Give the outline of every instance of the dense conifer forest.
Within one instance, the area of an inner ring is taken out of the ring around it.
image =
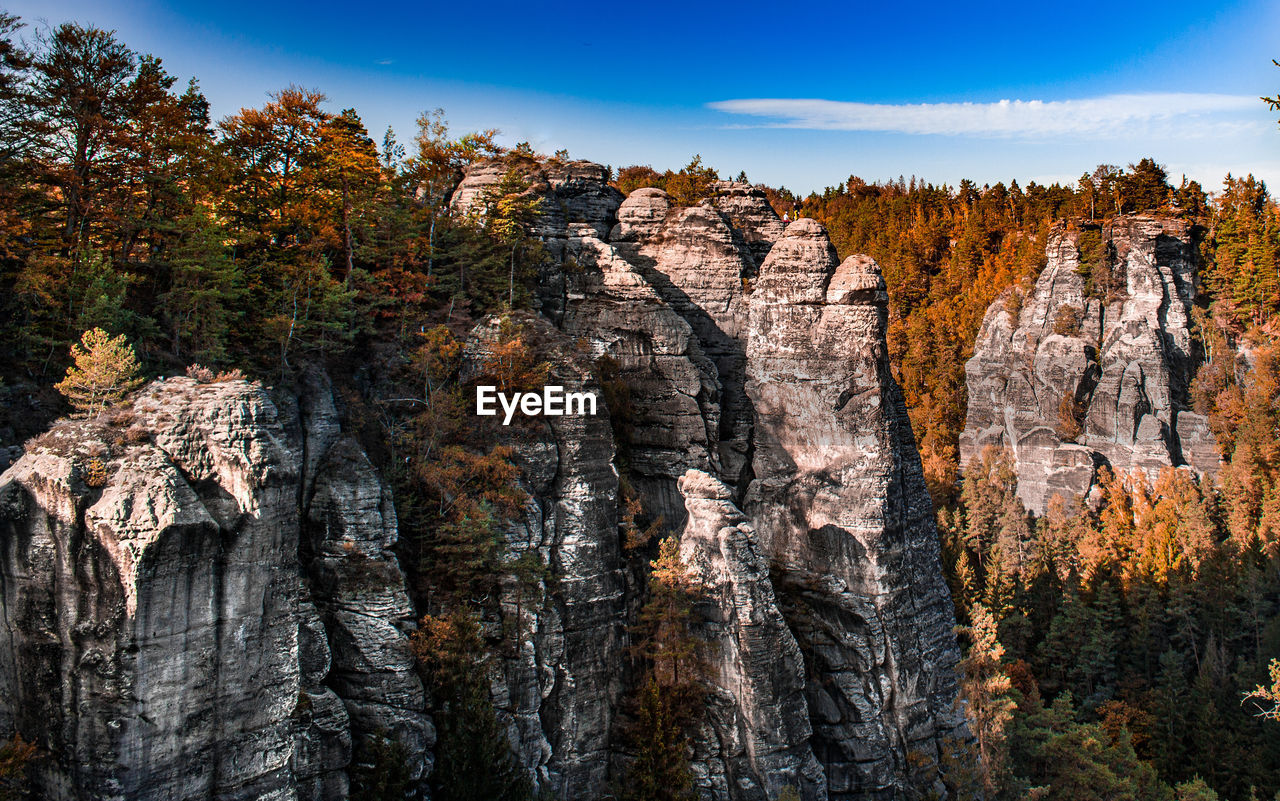
[[[1269,662],[1280,655],[1280,209],[1262,181],[1229,174],[1218,188],[1171,176],[1151,157],[1126,166],[1090,166],[1073,185],[935,185],[916,178],[870,183],[856,177],[806,197],[768,187],[776,211],[822,221],[842,256],[865,252],[882,265],[890,302],[889,348],[921,450],[966,653],[962,689],[974,742],[958,744],[942,778],[954,798],[1226,800],[1280,799],[1280,723],[1263,715],[1277,703]],[[491,649],[518,643],[520,631],[486,642],[478,624],[499,580],[537,575],[545,565],[505,562],[498,532],[523,501],[500,433],[467,417],[459,368],[465,334],[487,313],[506,314],[486,375],[503,387],[536,387],[549,369],[525,320],[543,249],[528,227],[540,211],[521,167],[570,157],[499,146],[497,130],[457,134],[440,110],[425,112],[403,144],[394,130],[371,135],[355,109],[332,110],[319,90],[285,86],[261,105],[215,120],[196,80],[183,83],[155,56],[138,54],[111,32],[83,24],[38,30],[7,14],[0,23],[0,423],[20,442],[71,410],[57,390],[86,331],[125,337],[146,376],[238,370],[267,384],[289,384],[310,364],[326,367],[395,487],[403,559],[424,621],[414,643],[438,712],[440,745],[432,781],[436,799],[529,798],[476,667]],[[1215,483],[1170,470],[1153,483],[1129,474],[1105,475],[1097,502],[1055,503],[1042,518],[1022,509],[1008,455],[991,450],[961,475],[957,448],[966,410],[964,366],[991,303],[1017,303],[1041,269],[1051,225],[1084,227],[1134,211],[1178,216],[1195,224],[1203,293],[1195,321],[1208,359],[1192,387],[1196,410],[1209,416],[1226,464]],[[636,563],[648,566],[648,600],[638,616],[629,738],[637,758],[620,798],[689,798],[684,746],[698,714],[698,647],[687,629],[693,595],[667,533],[633,498],[621,526]],[[706,198],[722,175],[696,157],[679,171],[634,164],[612,171],[617,189],[661,186],[682,206]],[[500,157],[510,169],[473,217],[450,212],[449,199],[467,164]],[[20,797],[21,765],[41,755],[15,739],[0,754],[0,797]],[[397,798],[396,753],[389,751],[356,787],[363,798]],[[625,425],[626,394],[602,363],[599,375],[618,424]]]

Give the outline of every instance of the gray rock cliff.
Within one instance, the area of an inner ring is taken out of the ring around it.
[[[919,458],[900,391],[891,376],[886,347],[887,297],[877,264],[865,256],[851,256],[840,264],[823,228],[813,220],[802,219],[790,224],[763,264],[750,299],[746,384],[756,412],[754,475],[743,509],[754,523],[761,550],[775,567],[775,586],[787,621],[806,658],[806,694],[813,733],[811,745],[826,774],[828,799],[896,798],[921,779],[917,768],[939,759],[939,742],[960,726],[954,706],[958,652],[953,632],[954,614],[939,566],[939,546]]]
[[[507,557],[513,561],[529,555],[547,570],[532,583],[508,577],[503,586],[502,615],[516,642],[504,648],[501,668],[491,679],[495,706],[508,720],[513,749],[541,786],[566,799],[592,797],[608,786],[614,722],[623,688],[621,670],[625,645],[625,579],[618,533],[618,476],[613,464],[614,449],[608,413],[602,406],[597,416],[543,417],[533,426],[512,428],[508,435],[528,498],[523,516],[506,532]],[[540,318],[520,316],[553,365],[549,381],[572,391],[600,391],[592,374],[592,362],[571,339]],[[494,319],[477,326],[464,350],[464,374],[477,370],[499,333]]]
[[[40,796],[52,799],[337,799],[346,797],[353,744],[385,728],[400,737],[423,769],[433,736],[416,675],[403,670],[406,636],[394,625],[405,613],[402,575],[385,548],[395,539],[394,516],[375,476],[360,467],[363,456],[331,425],[292,429],[260,387],[241,381],[202,385],[184,378],[151,384],[134,401],[128,433],[100,419],[59,424],[0,478],[0,689],[0,726],[19,729],[49,752],[32,777]],[[319,548],[354,543],[343,560],[359,557],[379,566],[380,581],[354,584],[351,570],[334,564],[318,582],[299,565],[303,484],[313,488],[308,513]]]
[[[691,469],[679,482],[689,512],[681,540],[681,557],[707,594],[701,612],[713,656],[705,731],[694,741],[699,790],[712,797],[764,801],[777,798],[785,786],[795,789],[805,798],[826,797],[826,778],[810,744],[812,732],[804,694],[804,659],[780,609],[769,574],[769,565],[749,520],[734,504],[732,489],[709,474]]]
[[[1189,409],[1188,390],[1202,356],[1192,334],[1191,311],[1195,293],[1195,250],[1187,222],[1141,215],[1115,218],[1093,234],[1101,239],[1091,250],[1082,231],[1059,226],[1049,237],[1046,267],[1019,305],[1002,296],[987,312],[966,372],[969,400],[966,424],[960,440],[962,466],[991,446],[1007,448],[1016,459],[1020,496],[1028,508],[1042,514],[1055,493],[1069,497],[1088,493],[1101,465],[1120,471],[1138,470],[1153,479],[1163,467],[1184,465],[1200,474],[1213,474],[1218,468],[1217,446],[1204,418]],[[1100,274],[1110,279],[1106,288],[1091,287],[1088,272],[1098,284]]]
[[[644,593],[644,552],[625,553],[618,519],[626,480],[708,592],[696,610],[696,633],[707,643],[706,712],[691,748],[696,787],[705,801],[766,801],[793,787],[805,801],[900,798],[925,791],[943,739],[957,732],[954,618],[942,578],[931,507],[906,411],[886,360],[886,294],[877,264],[859,255],[839,263],[824,229],[810,219],[784,227],[758,189],[723,181],[702,204],[678,209],[661,190],[639,190],[624,201],[598,164],[510,158],[474,164],[452,197],[455,214],[480,213],[486,191],[515,168],[544,203],[534,231],[549,253],[539,277],[537,313],[513,313],[550,367],[549,382],[610,398],[596,415],[533,418],[504,430],[527,500],[500,542],[513,566],[485,613],[490,695],[517,757],[539,787],[569,801],[604,797],[625,775],[623,698],[633,680],[628,638]],[[359,440],[342,426],[341,404],[323,375],[307,374],[296,393],[274,396],[243,380],[201,385],[186,378],[153,383],[134,402],[131,434],[104,418],[58,424],[0,478],[0,732],[17,728],[49,750],[35,777],[39,792],[51,799],[343,799],[383,736],[401,744],[420,795],[431,767],[435,734],[409,646],[415,615],[396,556],[396,504]],[[490,318],[475,326],[463,350],[463,379],[477,375],[501,327]],[[1142,334],[1125,328],[1114,348]]]
[[[723,182],[715,196],[691,208],[678,208],[661,189],[638,189],[619,205],[607,241],[596,226],[544,220],[538,229],[560,262],[549,270],[564,301],[543,306],[553,323],[596,363],[605,356],[630,395],[618,444],[628,478],[638,486],[647,509],[677,523],[682,556],[711,592],[699,611],[711,654],[707,715],[693,749],[697,785],[703,799],[767,799],[790,785],[806,799],[897,799],[924,781],[945,737],[957,733],[954,618],[941,573],[931,507],[903,401],[889,370],[885,340],[886,296],[877,265],[861,256],[839,265],[825,231],[810,219],[784,227],[758,189]],[[536,657],[510,672],[495,698],[532,698],[525,708],[539,707]],[[557,748],[518,722],[512,738],[540,772],[552,776]],[[527,461],[544,477],[583,468],[544,441]],[[535,510],[555,505],[557,492],[530,482]],[[596,515],[583,536],[617,540]],[[540,611],[533,626],[556,630],[555,614]],[[513,539],[532,543],[537,525],[524,524]],[[621,560],[574,567],[622,571]],[[475,169],[471,186],[493,180],[487,167]]]

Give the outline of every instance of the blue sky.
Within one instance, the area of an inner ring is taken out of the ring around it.
[[[678,168],[695,153],[722,172],[804,191],[835,185],[853,173],[871,180],[914,174],[932,181],[1070,180],[1099,163],[1127,164],[1148,155],[1214,189],[1226,172],[1252,172],[1280,188],[1280,126],[1257,96],[1279,94],[1280,2],[1090,2],[1036,4],[752,2],[438,3],[243,2],[122,2],[118,0],[10,0],[3,6],[33,24],[71,19],[112,29],[132,48],[160,56],[173,74],[198,78],[218,117],[266,101],[269,92],[294,83],[326,92],[334,109],[355,106],[377,140],[389,123],[406,142],[421,111],[443,106],[455,131],[497,127],[508,145],[525,139],[544,152],[566,147],[573,155],[618,166],[635,163]]]

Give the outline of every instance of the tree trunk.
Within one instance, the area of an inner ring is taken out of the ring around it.
[[[434,209],[431,216],[431,222],[429,230],[429,241],[428,262],[427,277],[430,278],[432,274],[434,259],[434,237],[436,222]]]
[[[345,289],[348,285],[353,266],[353,254],[352,237],[350,221],[351,206],[349,198],[349,189],[348,182],[344,177],[342,191],[342,218],[344,233],[344,242],[346,253],[346,270],[343,283]]]
[[[509,282],[509,307],[514,309],[514,281],[515,259],[518,244],[512,246],[510,265]]]

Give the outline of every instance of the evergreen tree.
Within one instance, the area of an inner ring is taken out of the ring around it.
[[[996,619],[983,605],[976,605],[970,612],[972,623],[961,631],[971,640],[969,650],[961,665],[961,696],[970,731],[976,737],[978,754],[982,767],[982,783],[987,793],[994,793],[1007,782],[1008,762],[1007,728],[1012,718],[1015,704],[1010,695],[1012,684],[1002,667],[1004,649],[997,638]]]
[[[138,362],[132,348],[123,335],[113,338],[99,327],[84,333],[80,345],[73,345],[71,351],[75,364],[67,369],[66,377],[56,387],[75,408],[87,416],[92,416],[107,406],[121,401],[130,392],[141,384]]]
[[[413,638],[413,647],[428,679],[428,686],[438,710],[434,716],[437,732],[435,763],[430,779],[433,799],[437,801],[527,801],[533,792],[529,777],[513,756],[505,726],[499,721],[490,698],[486,649],[475,619],[459,610],[446,617],[425,617]]]

